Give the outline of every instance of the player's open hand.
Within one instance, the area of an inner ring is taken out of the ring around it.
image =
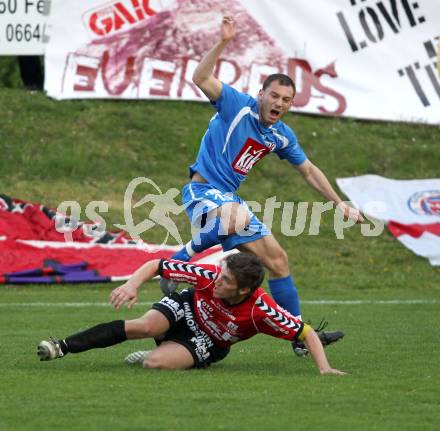
[[[235,35],[236,31],[236,23],[233,17],[231,16],[224,16],[222,21],[221,28],[221,39],[224,41],[228,41],[232,39]]]
[[[361,223],[364,221],[364,217],[358,209],[349,206],[344,202],[340,202],[337,206],[344,216],[345,217],[354,221],[357,223]]]
[[[125,283],[112,291],[110,297],[110,304],[112,304],[114,308],[119,309],[123,304],[128,303],[129,310],[137,301],[137,291],[136,287],[128,283]]]

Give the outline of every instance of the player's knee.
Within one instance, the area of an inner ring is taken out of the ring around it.
[[[224,211],[221,218],[224,231],[228,235],[234,234],[241,231],[249,224],[250,220],[249,214],[240,207],[235,207],[228,211]]]
[[[143,368],[150,369],[172,369],[167,362],[168,362],[164,356],[153,351],[146,357],[143,363]]]
[[[247,217],[232,217],[227,225],[225,230],[226,230],[227,235],[231,235],[241,231],[249,224],[249,218]]]
[[[128,339],[139,339],[152,337],[156,335],[155,332],[154,323],[151,319],[144,317],[138,319],[126,322],[126,334]]]
[[[150,369],[163,369],[163,365],[161,360],[160,359],[157,355],[149,354],[145,359],[143,363],[143,368]]]
[[[271,271],[272,275],[277,278],[286,276],[289,272],[288,256],[286,252],[280,247],[275,254],[268,260],[267,265],[268,269]]]

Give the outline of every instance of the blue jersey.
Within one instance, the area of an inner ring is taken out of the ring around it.
[[[221,96],[217,101],[211,102],[217,111],[211,120],[207,131],[203,137],[198,155],[195,163],[190,166],[190,174],[197,172],[216,188],[224,192],[230,191],[235,192],[255,164],[270,152],[276,153],[280,159],[286,159],[294,165],[301,165],[307,158],[298,143],[295,135],[291,128],[281,121],[277,121],[274,125],[266,127],[259,121],[258,106],[257,102],[253,97],[239,92],[223,82]]]

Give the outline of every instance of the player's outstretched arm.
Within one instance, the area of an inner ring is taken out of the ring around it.
[[[225,48],[236,33],[236,24],[234,18],[230,16],[224,16],[222,21],[221,28],[220,39],[204,56],[196,68],[193,74],[193,81],[211,101],[215,101],[219,99],[222,89],[222,82],[213,75],[214,68],[218,59]]]
[[[365,221],[359,210],[350,207],[343,202],[331,185],[324,173],[316,166],[308,160],[304,162],[296,167],[303,177],[305,181],[321,194],[325,198],[329,201],[333,201],[343,213],[345,217],[347,217],[358,223]]]
[[[147,262],[138,269],[135,272],[126,283],[116,288],[111,292],[110,299],[110,303],[118,310],[124,303],[128,303],[128,308],[131,308],[137,301],[137,290],[143,283],[151,279],[158,274],[160,259],[156,259]]]
[[[320,340],[318,336],[314,330],[311,327],[304,339],[304,342],[319,370],[322,375],[328,374],[339,375],[345,375],[346,373],[337,369],[332,368],[329,363],[325,353],[324,349]]]

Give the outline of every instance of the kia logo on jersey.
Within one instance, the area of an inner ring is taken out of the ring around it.
[[[251,138],[248,138],[241,150],[233,162],[232,166],[234,171],[238,173],[243,175],[247,175],[254,165],[266,155],[271,150],[264,145],[256,141]]]

